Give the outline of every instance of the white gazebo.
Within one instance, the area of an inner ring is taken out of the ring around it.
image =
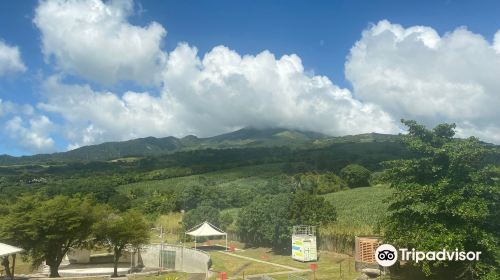
[[[195,250],[197,245],[196,240],[197,242],[197,237],[219,236],[225,236],[225,244],[226,252],[228,248],[227,233],[223,231],[206,221],[194,227],[185,233],[186,234],[194,237],[195,239]]]
[[[14,279],[14,270],[15,266],[16,254],[24,252],[24,250],[20,248],[5,244],[4,243],[0,243],[0,259],[2,259],[2,262],[5,257],[13,256],[12,257],[12,270],[8,272],[6,271],[8,276],[10,273],[11,278]],[[6,269],[11,269],[7,267]]]

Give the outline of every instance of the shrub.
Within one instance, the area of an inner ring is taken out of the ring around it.
[[[362,166],[357,164],[350,164],[343,168],[340,172],[340,177],[346,182],[348,186],[352,188],[359,187],[369,186],[370,172],[369,170]]]

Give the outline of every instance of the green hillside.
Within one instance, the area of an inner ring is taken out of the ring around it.
[[[160,138],[150,137],[142,138],[119,142],[110,142],[82,147],[69,151],[50,154],[41,154],[30,156],[14,157],[7,155],[0,155],[0,165],[39,164],[53,164],[57,162],[94,161],[103,161],[133,157],[137,158],[166,155],[181,151],[188,151],[204,149],[254,148],[261,147],[280,147],[299,148],[322,147],[338,143],[388,142],[394,142],[399,136],[376,134],[365,134],[341,137],[331,137],[320,133],[282,128],[269,128],[263,129],[248,127],[233,132],[206,138],[199,138],[192,135],[181,138],[171,137]]]

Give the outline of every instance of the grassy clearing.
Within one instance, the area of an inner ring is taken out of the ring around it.
[[[228,277],[242,277],[243,275],[247,275],[269,273],[277,272],[282,271],[286,271],[286,269],[268,264],[253,261],[239,258],[221,253],[222,252],[212,251],[210,254],[212,262],[212,269],[217,272],[227,271]],[[213,277],[212,279],[217,279]]]

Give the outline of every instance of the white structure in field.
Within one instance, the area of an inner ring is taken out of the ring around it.
[[[292,244],[292,259],[304,262],[313,261],[317,261],[316,231],[316,226],[311,226],[299,225],[293,227]]]

